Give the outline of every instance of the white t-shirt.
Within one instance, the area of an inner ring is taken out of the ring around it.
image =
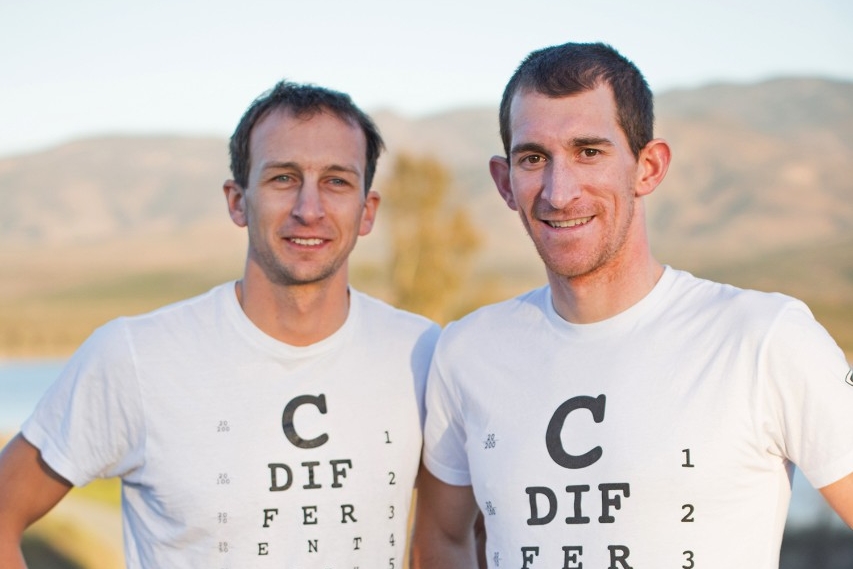
[[[286,345],[264,334],[244,315],[230,282],[205,294],[142,316],[118,319],[100,328],[78,351],[21,431],[54,470],[77,486],[100,477],[121,476],[126,558],[129,567],[208,568],[216,569],[254,567],[343,569],[402,566],[412,488],[418,466],[424,381],[439,327],[352,290],[349,315],[344,325],[330,337],[306,348]]]
[[[606,321],[584,325],[569,324],[554,311],[548,286],[478,311],[447,327],[438,343],[428,384],[424,460],[431,473],[449,484],[472,486],[486,522],[488,563],[490,568],[655,568],[672,567],[776,569],[789,500],[793,462],[816,488],[853,472],[853,386],[843,353],[801,302],[783,295],[748,291],[707,281],[667,267],[657,286],[638,304]]]

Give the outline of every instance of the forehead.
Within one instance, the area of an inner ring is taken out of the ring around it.
[[[562,97],[553,97],[531,90],[519,91],[513,98],[510,108],[510,123],[513,145],[523,141],[535,141],[555,136],[560,138],[595,135],[610,138],[622,132],[618,124],[616,103],[611,88],[604,83],[593,89]]]
[[[319,112],[304,116],[298,116],[287,110],[274,110],[265,116],[256,124],[251,133],[249,145],[252,167],[261,167],[269,161],[282,162],[291,162],[307,167],[345,166],[363,172],[366,164],[366,137],[360,127],[329,112]]]

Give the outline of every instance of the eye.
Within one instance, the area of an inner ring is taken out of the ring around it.
[[[541,155],[537,154],[531,154],[525,156],[521,158],[519,162],[523,164],[530,165],[537,165],[542,163],[545,161],[545,157]]]
[[[346,178],[340,177],[330,177],[325,180],[325,184],[327,188],[338,190],[347,190],[353,186],[352,182]]]
[[[272,180],[276,182],[280,182],[285,183],[292,181],[292,177],[290,175],[286,174],[280,174],[273,177]]]
[[[601,151],[597,149],[591,148],[584,148],[581,152],[583,156],[587,158],[591,158],[601,154]]]

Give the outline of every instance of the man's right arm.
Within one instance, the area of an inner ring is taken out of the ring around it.
[[[412,548],[412,569],[470,569],[478,566],[477,551],[477,541],[474,528],[479,510],[471,486],[454,486],[445,483],[433,476],[422,464],[417,483],[417,501]]]
[[[43,461],[39,450],[18,434],[6,446],[0,454],[0,567],[14,569],[25,567],[20,545],[24,530],[50,510],[68,493],[72,485],[57,474]]]

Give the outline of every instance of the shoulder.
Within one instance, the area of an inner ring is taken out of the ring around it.
[[[358,306],[359,316],[362,325],[384,336],[404,338],[412,336],[419,336],[424,335],[437,337],[440,331],[439,325],[424,316],[397,308],[383,301],[351,288],[350,291],[352,304]]]
[[[507,300],[484,306],[471,312],[462,318],[447,325],[441,335],[439,345],[447,349],[451,346],[459,346],[461,350],[469,343],[481,344],[486,340],[504,332],[510,327],[517,332],[528,327],[542,326],[548,319],[547,312],[551,297],[549,286],[543,286]]]
[[[537,320],[543,318],[547,305],[551,302],[550,287],[544,286],[526,292],[513,298],[492,304],[486,305],[473,311],[449,326],[461,331],[497,323],[510,319],[516,321]]]
[[[779,320],[791,317],[798,318],[804,317],[813,318],[807,306],[800,300],[782,293],[753,290],[696,277],[684,271],[675,271],[674,280],[672,284],[670,314],[676,314],[680,311],[717,320],[723,323],[731,323],[742,329],[767,329]]]
[[[233,290],[234,281],[218,285],[207,291],[195,296],[172,303],[142,314],[124,317],[117,319],[120,324],[132,329],[142,329],[149,326],[155,326],[160,328],[172,321],[184,324],[189,320],[208,321],[223,313],[229,303],[236,304],[236,297]]]
[[[95,350],[101,354],[127,355],[128,351],[143,345],[153,346],[196,341],[192,338],[195,331],[206,330],[216,330],[227,312],[228,294],[229,290],[233,291],[233,283],[227,283],[218,286],[200,295],[173,303],[142,314],[118,317],[97,328],[81,347],[80,351]]]

